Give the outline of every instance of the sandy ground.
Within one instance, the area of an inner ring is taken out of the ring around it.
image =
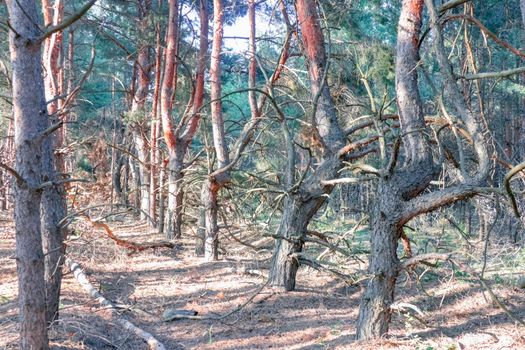
[[[201,315],[221,315],[233,310],[253,296],[265,282],[265,277],[246,273],[249,268],[267,273],[269,252],[255,253],[250,249],[225,238],[223,248],[230,252],[215,263],[206,263],[192,255],[193,243],[190,237],[182,240],[175,249],[163,248],[130,254],[86,223],[75,224],[76,237],[69,245],[69,255],[82,265],[91,282],[109,299],[130,309],[120,315],[154,335],[170,349],[417,349],[421,350],[454,349],[525,349],[525,327],[519,326],[494,304],[475,281],[456,276],[446,269],[432,272],[434,277],[424,284],[424,289],[406,276],[400,278],[396,300],[417,305],[425,314],[421,321],[408,314],[394,314],[390,335],[373,343],[355,342],[355,322],[363,286],[346,284],[330,275],[305,268],[299,271],[297,291],[288,294],[265,286],[251,302],[239,311],[221,320],[179,320],[163,323],[162,314],[168,308],[195,310]],[[82,290],[70,272],[64,276],[60,318],[49,333],[53,349],[147,349],[146,344],[139,338],[122,329],[108,311],[103,309]],[[0,222],[0,349],[17,349],[17,293],[13,223],[4,215]],[[505,284],[493,284],[494,290],[515,315],[525,319],[525,291]],[[162,238],[151,232],[145,224],[109,222],[119,237],[139,242],[157,241]]]

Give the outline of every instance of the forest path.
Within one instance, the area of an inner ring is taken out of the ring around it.
[[[258,254],[230,239],[223,240],[229,253],[218,262],[208,263],[193,256],[193,241],[190,236],[180,241],[174,249],[160,248],[134,253],[115,245],[104,233],[94,229],[80,219],[74,226],[77,235],[69,244],[69,255],[83,267],[91,282],[104,296],[117,304],[129,306],[132,311],[124,311],[121,315],[145,330],[153,334],[170,349],[442,349],[525,349],[524,330],[514,325],[503,312],[485,299],[478,285],[471,281],[450,277],[446,270],[425,285],[429,297],[419,292],[415,284],[402,278],[398,300],[415,304],[427,312],[428,328],[413,318],[395,315],[392,326],[392,336],[372,344],[354,343],[355,325],[361,286],[348,286],[329,275],[304,268],[300,270],[298,291],[285,293],[266,287],[240,311],[222,320],[178,320],[163,323],[162,316],[167,308],[194,310],[203,316],[225,314],[243,304],[265,283],[266,278],[245,272],[251,268],[267,273],[269,250]],[[50,334],[53,349],[146,349],[145,342],[122,330],[108,311],[103,309],[83,291],[68,271],[64,279],[60,318]],[[13,223],[5,219],[0,222],[0,349],[17,349],[16,285]],[[118,237],[136,242],[150,242],[163,240],[142,223],[109,222]],[[494,285],[498,294],[521,318],[525,316],[525,292],[505,285]]]

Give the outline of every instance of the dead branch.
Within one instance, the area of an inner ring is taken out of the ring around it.
[[[420,308],[415,305],[409,303],[403,302],[396,302],[389,307],[393,311],[397,311],[401,312],[408,309],[412,310],[418,315],[412,314],[412,316],[425,326],[429,326],[428,325],[424,318],[426,316],[425,315]]]
[[[454,15],[448,16],[443,19],[443,23],[451,20],[460,19],[468,21],[474,24],[483,32],[487,35],[495,42],[509,51],[513,53],[513,54],[522,58],[525,58],[525,52],[519,50],[514,47],[505,41],[501,39],[495,34],[491,31],[477,19],[469,15],[461,14]]]
[[[240,311],[254,299],[269,283],[269,279],[267,279],[265,283],[259,288],[257,290],[248,300],[231,311],[225,314],[221,315],[211,315],[207,316],[191,315],[184,315],[179,313],[175,314],[170,317],[165,316],[164,321],[168,322],[177,319],[181,319],[204,320],[221,320],[226,318]]]
[[[475,277],[479,281],[482,286],[489,294],[494,302],[512,319],[521,325],[525,327],[525,322],[513,314],[503,302],[501,301],[481,275],[469,267],[462,263],[451,258],[452,254],[431,253],[419,255],[408,260],[403,263],[402,267],[406,269],[419,263],[423,263],[429,260],[439,260],[448,261]]]
[[[525,162],[523,162],[515,166],[509,171],[505,177],[504,182],[505,189],[510,199],[515,214],[519,219],[520,215],[519,210],[516,200],[515,196],[510,185],[510,182],[514,176],[520,172],[525,169]]]
[[[297,259],[299,263],[310,267],[319,271],[323,271],[328,272],[334,275],[346,283],[353,285],[359,283],[352,276],[344,274],[334,269],[327,267],[323,265],[319,262],[314,259],[308,257],[301,253],[295,253],[289,256],[292,259]]]
[[[346,177],[348,178],[343,178],[328,180],[322,180],[321,183],[322,185],[327,186],[335,185],[340,184],[356,184],[375,179],[374,177],[365,177],[361,178],[355,177],[350,178]]]
[[[34,42],[35,45],[39,45],[52,35],[65,29],[76,22],[83,17],[96,2],[98,0],[91,0],[83,6],[79,11],[66,18],[61,22],[54,26],[49,26],[40,37],[37,38]]]
[[[0,168],[3,168],[15,178],[19,186],[25,184],[26,184],[26,182],[24,178],[15,170],[6,164],[0,162]]]
[[[411,267],[420,263],[425,262],[429,260],[442,260],[446,261],[451,259],[451,254],[441,253],[429,253],[427,254],[421,254],[406,260],[403,264],[402,266],[405,270]]]
[[[125,329],[133,333],[144,340],[148,345],[150,350],[166,350],[165,346],[161,343],[151,334],[134,325],[134,324],[123,318],[118,316],[117,312],[118,308],[110,301],[103,296],[89,281],[79,264],[67,257],[66,262],[67,265],[77,281],[88,294],[94,299],[99,302],[100,305],[111,310],[112,316],[116,318],[117,322]]]
[[[459,77],[466,80],[488,79],[486,78],[503,78],[508,77],[514,75],[520,74],[525,72],[525,67],[520,67],[518,68],[505,70],[497,72],[486,72],[474,74],[469,74]]]
[[[458,6],[471,0],[451,0],[441,5],[443,6],[439,7],[439,12],[442,13],[448,10]]]
[[[135,251],[143,251],[147,249],[151,249],[163,247],[169,248],[173,248],[174,244],[170,242],[160,242],[144,244],[140,244],[121,239],[116,236],[108,225],[104,223],[100,222],[96,220],[92,220],[89,216],[85,214],[79,215],[84,218],[95,228],[99,229],[103,229],[107,234],[109,238],[115,241],[116,245],[121,246],[127,249]]]

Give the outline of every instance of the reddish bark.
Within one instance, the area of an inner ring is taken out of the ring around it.
[[[301,183],[296,192],[287,197],[284,203],[284,208],[277,234],[286,239],[278,239],[273,253],[269,279],[272,285],[289,290],[295,289],[295,279],[299,265],[298,260],[290,257],[302,251],[304,239],[309,222],[326,200],[327,196],[332,190],[333,186],[319,186],[323,181],[336,178],[342,165],[341,155],[339,151],[345,143],[342,131],[338,123],[337,116],[330,90],[325,80],[326,70],[328,65],[323,35],[319,21],[315,0],[297,0],[296,5],[298,22],[301,28],[303,44],[309,73],[310,89],[314,110],[312,121],[314,125],[311,130],[317,132],[324,148],[322,156],[322,161]],[[293,146],[288,146],[288,158],[292,159],[291,168],[295,167]],[[293,168],[290,172],[293,182]]]
[[[97,221],[93,220],[86,214],[82,215],[94,228],[99,229],[103,229],[106,233],[108,237],[114,241],[116,245],[120,246],[129,250],[136,251],[136,252],[143,251],[149,249],[159,248],[163,247],[168,248],[173,248],[174,244],[170,242],[161,242],[141,244],[122,239],[117,237],[114,233],[112,229],[107,224]]]
[[[309,73],[311,95],[313,99],[315,117],[313,121],[315,124],[320,137],[324,144],[324,151],[333,154],[339,150],[344,144],[344,140],[341,129],[332,127],[338,123],[334,105],[329,89],[326,83],[325,71],[327,68],[327,63],[326,50],[324,44],[324,38],[315,1],[307,0],[297,0],[296,3],[297,14],[302,34],[302,42],[305,49]]]
[[[164,76],[161,89],[161,119],[163,128],[164,138],[169,151],[174,153],[177,146],[177,142],[173,127],[171,120],[171,114],[173,107],[172,94],[173,96],[174,90],[173,82],[176,74],[177,39],[178,15],[178,0],[169,0],[169,13],[167,37],[164,65]]]
[[[175,94],[177,78],[178,22],[178,5],[176,0],[169,0],[169,18],[165,59],[164,78],[161,91],[161,117],[164,136],[168,149],[169,158],[168,171],[168,189],[169,195],[168,200],[167,235],[169,239],[181,236],[182,213],[183,197],[184,196],[182,183],[184,166],[183,161],[190,143],[196,132],[200,118],[200,110],[203,106],[204,90],[204,76],[208,43],[208,16],[205,0],[200,1],[200,11],[201,25],[200,44],[196,80],[196,89],[192,101],[186,110],[191,112],[191,116],[185,115],[175,129],[171,120],[171,114],[173,107],[173,98]]]
[[[208,21],[208,11],[206,3],[206,0],[200,0],[200,8],[199,12],[200,22],[199,51],[198,55],[197,68],[195,80],[195,92],[193,101],[192,116],[184,133],[183,138],[186,144],[189,144],[196,133],[199,123],[204,100],[204,92],[205,74],[207,58],[208,45],[208,32],[209,28]]]

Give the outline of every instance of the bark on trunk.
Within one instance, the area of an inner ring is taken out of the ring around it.
[[[357,323],[357,339],[372,339],[387,333],[391,315],[390,306],[394,300],[395,285],[399,269],[399,262],[397,254],[397,248],[401,230],[399,223],[391,214],[397,211],[399,204],[396,199],[398,195],[391,190],[388,183],[380,183],[378,191],[378,198],[372,218],[371,249],[369,260],[368,274],[371,276],[361,300],[359,315]]]
[[[63,186],[51,186],[43,191],[41,210],[42,230],[43,248],[45,256],[46,309],[46,319],[49,325],[58,318],[59,305],[63,265],[64,261],[65,247],[64,241],[68,232],[60,226],[60,222],[67,214],[67,209],[65,199],[65,191]],[[47,164],[48,167],[52,168],[54,164]]]
[[[371,277],[361,301],[357,325],[357,339],[371,339],[380,337],[388,332],[390,317],[390,306],[394,300],[395,285],[398,274],[399,264],[397,248],[404,222],[396,214],[403,205],[403,201],[416,197],[428,186],[435,173],[431,152],[423,134],[425,125],[418,85],[417,65],[419,64],[419,38],[422,21],[423,0],[403,0],[399,22],[396,52],[396,93],[402,133],[405,159],[404,164],[397,169],[386,169],[392,173],[380,178],[376,200],[371,217],[372,222],[371,247],[368,272]]]
[[[158,233],[163,235],[165,228],[165,194],[164,196],[165,189],[164,189],[166,173],[166,167],[163,161],[161,164],[159,178],[159,204],[158,227]]]
[[[208,178],[203,185],[201,196],[203,201],[205,218],[205,229],[204,252],[204,259],[207,261],[214,261],[218,259],[218,233],[219,231],[217,222],[218,212],[218,204],[217,199],[220,186],[214,179],[208,177]]]
[[[183,188],[183,176],[182,169],[183,171],[184,147],[176,147],[176,154],[170,154],[170,158],[168,164],[168,211],[167,220],[168,228],[167,226],[166,236],[168,240],[181,237],[183,200],[184,195]]]
[[[308,223],[311,217],[299,200],[294,196],[286,199],[284,206],[284,211],[277,234],[286,239],[278,239],[276,242],[275,253],[272,258],[270,273],[270,283],[274,286],[278,286],[283,288],[287,291],[295,290],[296,275],[299,265],[298,257],[293,257],[293,253],[301,253],[303,244],[302,239],[306,233]]]
[[[220,170],[226,168],[230,164],[229,153],[226,141],[222,108],[221,56],[223,36],[223,17],[224,13],[222,0],[214,0],[213,41],[211,55],[210,70],[211,90],[210,95],[211,101],[211,110],[212,130],[214,147],[217,158],[219,170],[212,174],[208,175],[201,192],[201,199],[204,207],[206,232],[205,237],[205,248],[204,255],[206,261],[218,260],[218,226],[217,222],[218,200],[218,193],[220,189],[229,182],[229,170]]]
[[[178,33],[178,0],[169,0],[169,12],[168,27],[165,57],[164,76],[161,88],[161,118],[164,137],[167,146],[170,159],[167,166],[168,176],[168,199],[166,235],[168,239],[174,238],[176,234],[175,230],[178,224],[173,221],[176,217],[177,204],[177,200],[175,196],[177,192],[177,179],[181,178],[181,173],[176,168],[180,142],[178,134],[174,128],[171,118],[171,114],[173,109],[173,97],[175,93],[176,87],[174,83],[177,73]]]
[[[137,71],[137,79],[131,109],[134,119],[138,119],[132,127],[132,134],[138,160],[138,169],[136,182],[139,187],[137,190],[140,192],[140,219],[148,221],[153,226],[152,220],[147,220],[150,208],[150,160],[147,141],[145,137],[145,128],[144,123],[146,116],[145,104],[149,91],[151,66],[150,62],[149,43],[139,43],[138,54],[136,61]],[[139,9],[140,30],[144,35],[148,29],[148,17],[150,4],[146,1],[138,1]]]
[[[277,239],[272,258],[269,277],[270,283],[274,286],[282,288],[287,291],[292,291],[295,287],[295,278],[299,264],[296,253],[301,253],[308,225],[310,221],[327,199],[327,195],[332,191],[333,187],[320,185],[322,181],[335,178],[342,164],[342,162],[336,154],[323,162],[317,170],[306,179],[304,184],[299,191],[290,195],[284,202],[284,209],[279,228],[276,233]]]
[[[320,25],[320,21],[317,11],[317,6],[314,0],[297,0],[296,4],[298,20],[301,26],[303,44],[305,48],[310,82],[311,95],[313,100],[314,112],[313,122],[315,126],[312,130],[317,133],[321,141],[322,153],[321,164],[301,183],[300,188],[296,189],[285,202],[284,212],[277,235],[284,238],[277,238],[276,244],[273,255],[269,278],[273,286],[277,286],[289,291],[294,289],[296,272],[299,265],[297,258],[294,254],[302,251],[303,241],[307,227],[311,219],[325,201],[333,186],[322,186],[320,181],[335,179],[342,164],[338,151],[344,144],[343,134],[337,120],[337,116],[329,88],[325,81],[326,76],[325,71],[327,67],[324,39]],[[288,150],[289,156],[289,167],[294,168],[293,150]]]
[[[15,211],[16,255],[19,295],[20,349],[49,349],[48,343],[45,305],[44,257],[42,247],[40,215],[41,194],[36,188],[43,183],[42,173],[43,159],[49,152],[41,152],[42,145],[39,141],[39,135],[48,127],[48,117],[46,109],[44,86],[42,76],[40,46],[31,41],[41,35],[35,23],[39,23],[35,1],[29,0],[7,0],[10,25],[18,32],[10,31],[10,46],[13,77],[12,81],[15,122],[15,146],[16,152],[15,169],[20,177],[15,184]]]
[[[158,105],[160,93],[161,74],[162,62],[162,54],[160,34],[160,24],[158,24],[156,28],[156,45],[155,68],[155,83],[152,107],[152,114],[150,130],[150,141],[151,145],[150,150],[150,189],[149,210],[149,214],[154,223],[158,226],[157,213],[157,199],[156,194],[160,189],[157,184],[158,180],[158,172],[162,171],[160,165],[160,158],[159,141],[160,127],[158,115]]]
[[[126,193],[127,189],[127,185],[122,183],[122,172],[124,167],[124,173],[127,167],[126,164],[127,159],[121,150],[114,148],[114,168],[112,171],[112,185],[119,203],[129,205]],[[122,144],[124,139],[125,129],[121,122],[115,117],[115,137],[113,141],[113,144],[123,146]]]
[[[198,225],[197,230],[197,235],[195,245],[195,255],[198,256],[204,256],[205,246],[206,226],[205,228],[206,222],[206,217],[205,210],[203,206],[202,205],[199,209]],[[201,199],[205,196],[201,195]]]
[[[65,252],[64,240],[67,231],[60,227],[59,223],[67,214],[67,209],[64,186],[52,184],[44,189],[41,201],[41,223],[43,246],[45,257],[46,318],[49,325],[57,319],[58,315],[63,259]],[[64,93],[62,49],[62,32],[57,32],[47,39],[44,43],[43,65],[45,69],[45,77],[44,82],[46,100],[51,101],[47,106],[51,126],[55,124],[63,117],[58,115],[61,103],[56,98]],[[43,171],[47,181],[57,182],[62,179],[59,174],[65,172],[64,155],[59,152],[55,155],[54,150],[62,148],[64,136],[63,130],[57,130],[43,141],[42,153]],[[62,0],[55,0],[52,6],[48,1],[42,1],[44,20],[46,26],[59,24],[63,17],[64,5]]]
[[[139,161],[134,167],[134,174],[139,197],[140,209],[140,219],[151,223],[151,221],[147,220],[149,211],[149,198],[150,200],[149,192],[150,188],[149,186],[150,176],[148,166],[149,168],[149,157],[146,142],[141,132],[141,126],[134,126],[132,133],[137,157]],[[134,162],[136,160],[129,160]]]

